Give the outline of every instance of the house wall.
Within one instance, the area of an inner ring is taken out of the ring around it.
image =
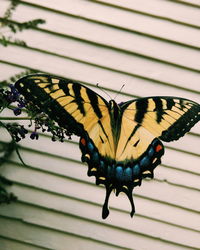
[[[51,249],[55,250],[82,249],[111,250],[124,249],[145,250],[158,249],[167,250],[200,249],[200,219],[199,212],[200,198],[199,194],[200,156],[199,142],[200,127],[198,123],[187,135],[178,141],[167,144],[161,165],[156,168],[154,180],[144,180],[142,186],[134,189],[136,212],[133,218],[129,217],[130,206],[126,196],[121,194],[116,198],[113,193],[110,200],[110,216],[104,221],[101,217],[101,210],[105,195],[105,188],[95,185],[94,177],[87,177],[87,166],[80,162],[81,155],[78,146],[78,138],[73,137],[73,141],[68,141],[64,143],[52,142],[48,134],[41,134],[39,141],[33,141],[28,138],[22,141],[20,152],[27,166],[23,166],[16,155],[1,168],[1,174],[13,181],[13,185],[8,189],[18,196],[18,201],[9,205],[0,205],[0,249],[4,250]],[[157,95],[178,96],[200,102],[200,31],[200,1],[125,0],[51,0],[47,1],[33,0],[25,0],[19,5],[14,13],[13,20],[21,22],[36,18],[46,19],[46,23],[36,28],[17,33],[15,37],[26,41],[29,47],[25,48],[15,45],[0,48],[0,81],[26,69],[32,69],[80,81],[97,92],[108,100],[108,96],[101,90],[104,89],[113,99],[124,83],[125,86],[116,98],[117,103],[139,97]],[[7,8],[9,1],[1,0],[0,15]],[[7,132],[1,131],[2,140],[8,140]],[[97,82],[101,87],[97,87]]]

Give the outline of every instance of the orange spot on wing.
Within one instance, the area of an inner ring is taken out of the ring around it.
[[[86,146],[86,140],[83,138],[82,137],[80,141],[82,145]]]
[[[161,145],[157,145],[155,150],[157,151],[155,152],[160,152],[158,151],[162,150],[163,147]]]

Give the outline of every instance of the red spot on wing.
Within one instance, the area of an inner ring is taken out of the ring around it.
[[[161,150],[162,150],[163,147],[159,144],[160,145],[157,145],[155,149],[157,153],[158,152]]]
[[[86,140],[83,138],[82,137],[80,141],[83,146],[86,146]]]

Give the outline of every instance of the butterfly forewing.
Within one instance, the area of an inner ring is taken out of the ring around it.
[[[58,122],[60,126],[69,128],[68,130],[80,136],[84,136],[84,133],[88,133],[89,137],[94,143],[96,147],[100,150],[102,155],[105,156],[114,157],[114,150],[113,139],[111,127],[111,123],[107,103],[104,99],[88,88],[78,83],[57,77],[45,75],[30,75],[19,80],[15,85],[19,90],[29,101],[31,100],[35,105],[39,106],[41,110],[47,113],[53,119]]]
[[[129,119],[139,124],[143,127],[147,129],[151,134],[159,138],[164,141],[170,141],[178,139],[191,129],[194,124],[200,120],[200,105],[192,101],[186,99],[174,97],[151,97],[147,98],[143,98],[128,102],[124,105],[123,110],[124,108],[123,116],[125,116]]]

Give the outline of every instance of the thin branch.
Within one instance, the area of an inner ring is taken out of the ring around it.
[[[0,120],[29,120],[32,118],[30,117],[0,117]]]

